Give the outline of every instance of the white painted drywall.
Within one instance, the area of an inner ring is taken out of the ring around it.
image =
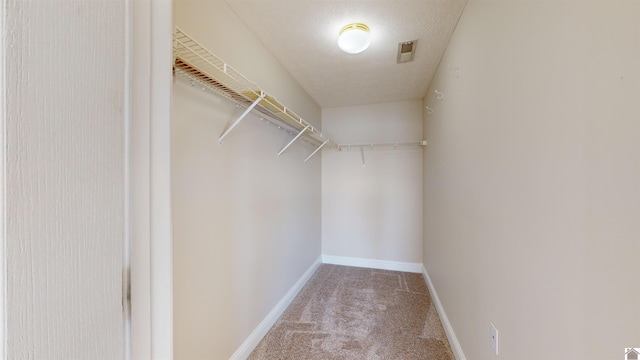
[[[278,158],[276,154],[293,137],[251,114],[219,146],[217,140],[224,129],[242,113],[243,109],[216,95],[208,94],[178,77],[173,87],[172,180],[174,283],[174,355],[176,359],[228,359],[320,256],[320,156],[303,163],[314,148],[296,142]],[[174,23],[265,89],[273,89],[273,95],[307,120],[319,126],[320,110],[248,30],[223,1],[176,1],[174,9]]]
[[[6,218],[7,314],[7,359],[122,359],[124,355],[124,332],[122,295],[125,199],[125,101],[125,3],[110,1],[83,2],[79,1],[56,2],[6,1],[6,80]]]
[[[488,326],[491,321],[499,328],[500,359],[614,359],[623,357],[624,348],[637,346],[640,336],[640,295],[638,257],[640,248],[640,1],[522,1],[469,1],[424,103],[435,111],[425,118],[425,131],[429,144],[425,152],[425,265],[468,359],[493,359]],[[445,93],[442,102],[435,99],[435,89]]]
[[[6,348],[7,344],[6,337],[7,318],[6,303],[7,298],[6,294],[7,288],[6,263],[6,230],[5,232],[6,206],[5,192],[6,184],[5,158],[6,138],[6,94],[7,90],[6,75],[6,44],[6,29],[5,25],[6,13],[6,0],[0,0],[0,51],[2,54],[0,57],[0,134],[3,134],[0,138],[0,171],[0,188],[4,190],[0,194],[0,226],[0,339],[4,339],[0,343],[0,359],[6,359]]]
[[[362,166],[362,153],[358,150],[324,151],[322,159],[322,255],[413,263],[422,263],[422,208],[423,188],[422,171],[423,155],[421,147],[392,149],[364,149],[365,167]],[[323,108],[322,113],[323,131],[339,144],[378,143],[412,141],[422,140],[422,100],[398,102],[335,108]]]

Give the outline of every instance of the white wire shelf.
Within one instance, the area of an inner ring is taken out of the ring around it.
[[[320,130],[304,120],[294,112],[266,93],[256,84],[252,82],[238,72],[180,29],[176,28],[174,34],[173,50],[174,56],[174,70],[177,74],[187,76],[200,85],[226,97],[246,108],[245,112],[220,135],[219,144],[240,123],[249,112],[257,111],[262,118],[266,117],[279,123],[284,130],[296,135],[293,140],[282,149],[278,155],[285,151],[292,143],[299,139],[304,140],[317,148],[305,161],[326,145],[336,146],[331,140],[323,136]]]
[[[398,142],[378,143],[371,143],[349,144],[336,144],[335,147],[338,151],[343,151],[358,150],[361,155],[362,166],[365,167],[366,166],[365,155],[365,149],[369,150],[384,149],[391,149],[395,150],[401,148],[420,148],[424,147],[428,145],[428,140],[421,140],[419,141]]]

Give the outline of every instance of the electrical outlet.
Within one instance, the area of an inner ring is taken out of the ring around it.
[[[496,355],[499,355],[498,331],[497,327],[491,321],[490,323],[490,328],[491,346],[493,350],[494,350]]]

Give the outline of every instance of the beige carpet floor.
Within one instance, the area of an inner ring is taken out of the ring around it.
[[[444,331],[423,278],[420,274],[322,264],[281,317],[250,355],[249,360],[295,359],[330,360],[410,360],[417,359],[450,360],[454,359]]]

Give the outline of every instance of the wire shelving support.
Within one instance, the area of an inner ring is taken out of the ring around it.
[[[213,54],[202,45],[178,28],[175,28],[173,41],[174,73],[188,77],[191,81],[193,87],[197,82],[203,89],[212,91],[233,101],[246,109],[218,138],[219,145],[252,111],[258,112],[261,117],[281,129],[292,134],[298,132],[291,141],[278,152],[279,156],[300,138],[315,147],[314,151],[304,160],[306,162],[323,149],[330,147],[338,150],[359,149],[361,153],[363,167],[365,165],[364,150],[383,147],[395,149],[399,147],[414,146],[427,146],[427,140],[411,142],[344,144],[337,144],[324,136],[320,130],[304,120],[289,108],[279,102],[218,57]],[[443,94],[437,90],[438,99],[442,98]]]
[[[198,42],[178,28],[175,28],[173,41],[174,71],[195,80],[206,89],[211,90],[232,100],[247,109],[219,136],[218,142],[222,143],[229,134],[251,111],[258,111],[261,117],[267,117],[286,131],[299,133],[282,151],[281,149],[280,154],[299,138],[316,147],[316,151],[324,145],[336,145],[329,139],[325,138],[320,130],[303,119],[290,109],[282,104],[274,97],[268,94],[229,65],[216,56]]]

